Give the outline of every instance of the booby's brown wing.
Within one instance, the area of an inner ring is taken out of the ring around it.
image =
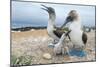
[[[82,37],[83,43],[86,44],[87,42],[87,36],[85,32],[83,32]]]
[[[61,38],[62,34],[65,33],[66,30],[58,27],[57,26],[53,32],[57,37]],[[67,31],[69,32],[65,35],[68,36],[69,39],[71,40],[69,36],[70,31]]]
[[[55,29],[53,32],[56,36],[60,38],[64,32],[64,30],[60,29]]]

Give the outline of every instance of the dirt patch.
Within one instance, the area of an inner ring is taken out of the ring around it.
[[[53,49],[48,47],[48,45],[51,41],[52,43],[52,38],[49,37],[46,30],[32,30],[34,31],[19,32],[12,32],[12,43],[11,47],[12,55],[16,55],[17,57],[21,56],[25,56],[27,55],[32,56],[32,59],[31,64],[42,64],[57,63],[62,63],[69,62],[84,61],[94,61],[95,59],[95,33],[94,31],[92,32],[87,33],[88,37],[88,40],[86,48],[87,56],[83,57],[70,56],[66,55],[62,56],[64,55],[56,56],[54,54]],[[49,53],[50,54],[52,58],[48,60],[43,58],[43,54],[45,53]]]

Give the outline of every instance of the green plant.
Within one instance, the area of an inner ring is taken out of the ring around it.
[[[25,56],[21,56],[17,57],[14,55],[12,55],[11,58],[11,64],[12,66],[21,65],[30,65],[32,60],[32,56],[27,56],[29,55]]]

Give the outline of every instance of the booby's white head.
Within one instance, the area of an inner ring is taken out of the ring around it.
[[[76,10],[71,10],[68,14],[67,18],[66,19],[66,23],[70,22],[74,23],[72,22],[79,22],[80,21],[79,12],[78,14]]]
[[[56,16],[56,14],[54,8],[45,6],[46,5],[40,5],[44,7],[42,9],[48,12],[49,16],[49,19],[55,20]]]
[[[64,28],[62,27],[67,26],[65,25],[69,23],[70,24],[75,22],[80,24],[80,19],[79,15],[76,10],[71,10],[68,14],[67,19],[66,17],[65,23],[60,27]]]

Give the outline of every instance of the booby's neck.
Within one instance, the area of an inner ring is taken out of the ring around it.
[[[49,14],[49,18],[48,25],[48,29],[50,27],[54,27],[55,25],[55,21],[56,17],[55,13],[51,13],[53,14]]]
[[[77,31],[81,30],[81,22],[79,21],[74,21],[72,22],[68,25],[69,29],[73,31]]]

